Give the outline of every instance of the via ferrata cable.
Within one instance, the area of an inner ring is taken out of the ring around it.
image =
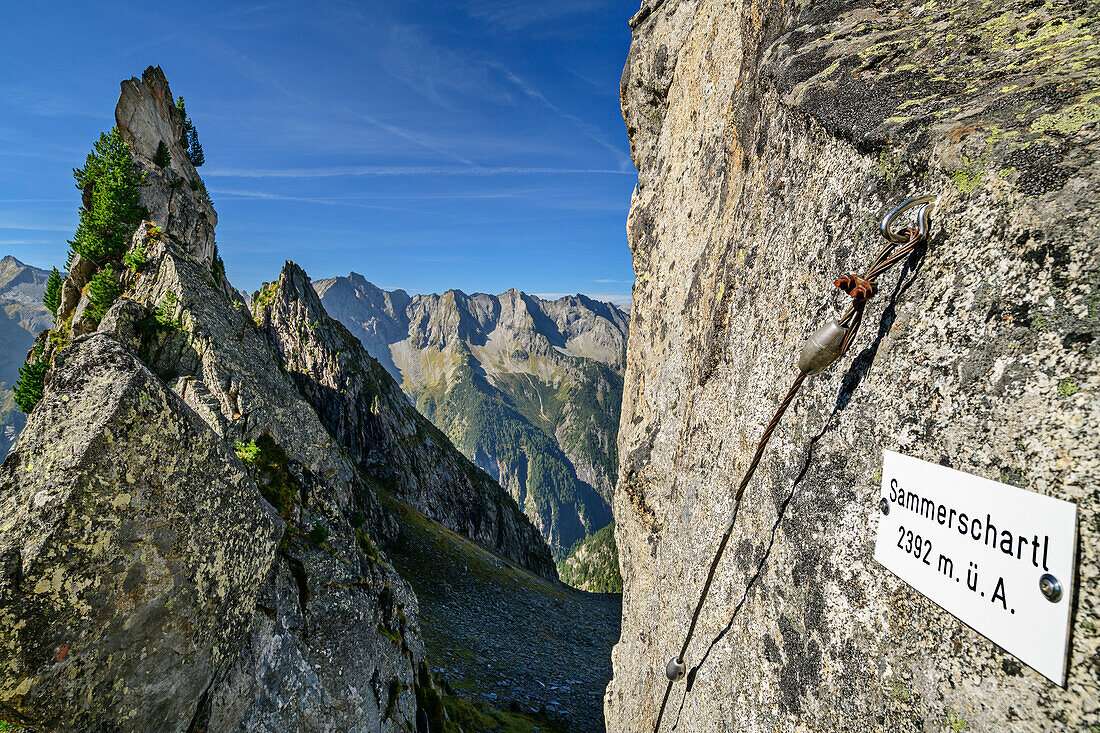
[[[907,258],[928,236],[931,210],[935,197],[925,196],[907,200],[887,214],[880,225],[880,232],[887,240],[863,275],[845,274],[833,283],[851,297],[853,302],[839,319],[831,321],[814,333],[800,352],[798,363],[799,373],[762,434],[754,455],[733,497],[729,521],[711,562],[680,651],[667,663],[665,671],[668,682],[654,729],[657,733],[673,684],[684,676],[686,669],[685,658],[717,569],[731,537],[742,497],[761,459],[767,444],[779,422],[808,376],[821,372],[847,352],[860,328],[867,303],[877,291],[875,280],[893,266]],[[897,216],[916,206],[916,225],[906,229],[904,235],[894,231],[892,225]]]

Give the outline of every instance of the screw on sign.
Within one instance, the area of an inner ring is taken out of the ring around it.
[[[1062,595],[1062,586],[1056,577],[1050,574],[1043,574],[1040,579],[1039,585],[1041,593],[1051,602],[1055,603],[1061,599]]]
[[[719,563],[731,537],[741,499],[760,461],[767,443],[783,415],[807,377],[821,372],[846,353],[859,330],[867,304],[877,291],[876,279],[896,264],[906,259],[926,241],[930,226],[930,216],[935,196],[922,196],[906,200],[887,214],[880,224],[880,233],[887,241],[864,274],[845,274],[833,283],[852,298],[852,304],[840,318],[828,322],[813,334],[800,352],[797,363],[799,373],[762,435],[753,458],[733,497],[730,519],[713,558],[680,651],[666,665],[665,672],[668,682],[653,731],[659,730],[673,684],[685,676],[686,668],[685,657]],[[894,230],[894,220],[909,209],[915,209],[915,225],[906,229],[903,234]],[[880,507],[884,514],[890,512],[887,504]]]

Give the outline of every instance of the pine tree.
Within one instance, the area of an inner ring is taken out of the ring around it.
[[[161,168],[169,167],[171,163],[171,156],[167,146],[164,140],[161,140],[158,146],[153,160],[154,164]]]
[[[110,307],[119,296],[121,289],[112,267],[108,265],[94,275],[89,284],[87,293],[89,302],[87,313],[89,319],[96,323],[100,321]]]
[[[43,302],[46,307],[51,313],[55,313],[60,304],[62,281],[58,270],[55,266],[50,272],[43,297]]]
[[[101,134],[83,168],[72,170],[77,188],[82,189],[91,185],[91,206],[80,209],[80,220],[71,245],[70,260],[73,251],[83,258],[96,262],[119,257],[126,251],[133,229],[146,213],[140,204],[139,182],[140,178],[131,160],[129,147],[122,138],[116,126],[110,132]]]
[[[31,357],[18,369],[18,378],[14,388],[14,399],[20,410],[27,414],[31,412],[43,395],[45,375],[49,365],[47,360],[41,358],[41,347],[39,347]]]
[[[185,102],[183,96],[179,95],[176,101],[176,107],[180,114],[186,118]]]
[[[192,123],[190,118],[186,118],[187,153],[192,163],[196,168],[202,166],[204,162],[204,155],[203,150],[198,138],[197,131]]]

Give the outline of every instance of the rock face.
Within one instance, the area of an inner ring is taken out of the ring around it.
[[[514,290],[496,296],[449,291],[441,295],[409,295],[403,291],[384,292],[354,272],[351,276],[317,281],[314,285],[328,310],[343,323],[390,372],[417,405],[468,457],[505,487],[543,534],[559,559],[573,543],[610,522],[609,501],[613,490],[617,461],[616,447],[627,316],[615,306],[574,295],[549,302]]]
[[[609,731],[653,730],[666,686],[664,665],[679,649],[709,561],[726,526],[733,492],[767,423],[794,376],[800,343],[841,307],[830,282],[868,262],[880,245],[874,222],[891,206],[916,192],[938,195],[929,247],[882,280],[859,342],[848,356],[807,384],[775,434],[741,507],[737,527],[687,655],[688,678],[673,685],[661,730],[934,730],[948,723],[976,730],[1083,730],[1100,722],[1096,619],[1100,612],[1096,486],[1100,476],[1100,362],[1100,268],[1098,191],[1097,22],[1082,5],[1024,3],[726,3],[708,0],[648,0],[632,21],[634,39],[622,79],[622,104],[639,178],[627,224],[637,280],[634,291],[614,511],[624,586],[624,619],[605,705]],[[1048,683],[872,561],[882,450],[890,449],[1078,503],[1079,568],[1066,689]]]
[[[276,283],[266,284],[252,301],[253,314],[303,395],[313,405],[325,426],[358,464],[397,497],[447,527],[474,539],[506,558],[546,578],[556,580],[557,574],[545,542],[508,494],[489,477],[455,450],[450,441],[415,410],[393,379],[342,324],[329,317],[303,269],[288,261]]]
[[[115,114],[116,122],[135,159],[144,172],[146,185],[142,189],[141,204],[147,208],[151,217],[165,233],[184,247],[187,254],[201,263],[212,264],[216,255],[214,229],[217,223],[217,216],[207,196],[205,186],[186,153],[185,117],[178,110],[164,75],[159,66],[146,69],[140,80],[133,78],[123,82]],[[162,168],[153,163],[159,145],[163,140],[170,154],[170,164]]]
[[[110,336],[96,333],[57,355],[43,402],[35,409],[17,451],[0,468],[4,520],[0,532],[0,626],[6,630],[0,661],[8,671],[0,694],[0,706],[47,730],[92,729],[97,721],[124,720],[132,730],[185,730],[191,723],[196,705],[249,627],[260,588],[274,557],[282,525],[237,457],[211,429],[135,357]]]

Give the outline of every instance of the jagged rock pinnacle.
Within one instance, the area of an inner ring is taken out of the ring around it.
[[[191,256],[204,264],[212,264],[215,253],[214,229],[217,223],[217,216],[206,192],[204,184],[188,156],[183,115],[178,111],[166,78],[159,66],[149,66],[140,79],[136,77],[123,81],[115,112],[116,123],[123,138],[129,146],[135,161],[145,171],[145,183],[141,191],[141,203],[148,209],[153,220]],[[163,141],[170,155],[170,164],[162,168],[154,163],[158,148]]]

